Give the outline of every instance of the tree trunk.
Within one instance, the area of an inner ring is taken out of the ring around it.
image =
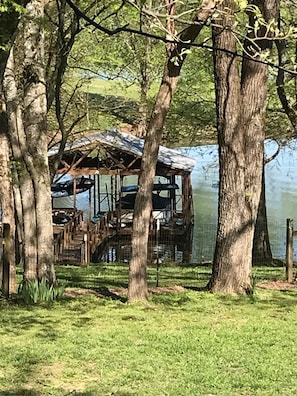
[[[145,76],[143,76],[143,79],[140,85],[141,92],[140,95],[140,102],[138,108],[138,117],[136,123],[135,131],[135,135],[144,138],[147,130],[148,103],[148,99],[147,94],[148,94],[149,82],[147,81]]]
[[[24,77],[27,77],[24,95],[24,124],[28,149],[31,164],[28,163],[35,193],[35,201],[37,248],[38,278],[47,280],[52,284],[55,280],[53,261],[53,233],[51,199],[51,184],[48,161],[47,142],[47,122],[46,124],[47,111],[44,54],[44,32],[38,20],[44,16],[44,4],[43,0],[32,0],[27,6],[27,12],[33,19],[25,23],[24,30],[25,53],[24,64]]]
[[[13,51],[12,49],[7,62],[7,67],[4,76],[3,84],[6,102],[6,106],[8,118],[10,144],[12,149],[12,165],[13,163],[12,173],[15,195],[20,197],[17,204],[21,204],[21,208],[16,205],[16,213],[20,215],[19,222],[22,226],[22,248],[21,255],[23,259],[24,269],[24,278],[32,280],[36,278],[37,270],[36,223],[34,205],[34,190],[32,181],[25,160],[27,152],[26,147],[22,113],[20,102],[17,89],[14,70],[15,71]]]
[[[260,199],[257,218],[256,222],[255,229],[253,244],[252,260],[253,264],[262,265],[262,264],[269,265],[273,264],[273,260],[269,237],[267,218],[266,204],[265,181],[265,167],[263,166],[262,182],[262,186]]]
[[[250,293],[252,289],[252,249],[254,233],[261,191],[265,132],[265,117],[267,90],[268,66],[257,61],[259,51],[268,51],[271,47],[271,40],[262,38],[266,35],[271,37],[271,33],[265,30],[273,18],[277,19],[278,9],[274,0],[262,0],[256,3],[268,24],[260,26],[259,30],[253,28],[245,43],[246,54],[242,63],[241,80],[239,74],[239,69],[237,61],[230,53],[236,53],[236,39],[232,32],[233,20],[232,14],[221,13],[217,24],[223,27],[214,29],[214,60],[217,103],[220,174],[218,227],[212,275],[209,285],[210,290],[215,292],[236,293]],[[225,0],[220,4],[221,10],[228,9],[236,12],[236,3],[232,0]],[[251,12],[249,16],[249,25],[254,27],[256,20]],[[229,53],[224,52],[218,49],[225,49]],[[253,34],[257,35],[257,44]]]
[[[226,26],[231,28],[235,20],[231,12],[235,8],[232,0],[223,2],[222,7],[228,7],[230,15],[221,13],[222,17],[216,24],[225,27],[213,29],[214,61],[214,69],[216,96],[217,122],[218,133],[220,173],[219,204],[219,219],[212,277],[209,287],[214,291],[223,290],[227,292],[235,292],[238,286],[245,283],[249,284],[249,275],[244,269],[245,258],[241,256],[241,251],[246,252],[248,248],[246,236],[247,231],[244,219],[247,218],[245,204],[245,192],[244,175],[245,167],[242,130],[238,128],[240,116],[240,77],[238,71],[238,59],[236,55],[237,45],[236,38]],[[218,50],[220,48],[227,48],[234,55]]]
[[[21,253],[24,265],[24,278],[30,280],[45,278],[50,283],[55,283],[55,275],[53,263],[53,236],[49,170],[48,165],[46,126],[46,99],[44,74],[43,34],[37,18],[43,17],[43,1],[33,0],[27,5],[27,15],[31,17],[24,22],[23,98],[23,102],[18,89],[14,71],[15,67],[12,51],[8,61],[4,81],[4,85],[9,126],[9,134],[14,163],[14,184],[16,208],[19,223],[22,227],[22,249]]]
[[[3,111],[0,118],[0,193],[0,198],[2,214],[2,224],[10,224],[10,239],[11,249],[7,249],[6,251],[10,256],[5,258],[8,263],[9,261],[9,287],[8,294],[16,293],[16,279],[15,256],[15,232],[14,209],[13,195],[12,191],[9,164],[9,145],[7,137],[7,122],[6,115]],[[0,270],[0,286],[2,282],[2,270]],[[5,260],[1,260],[2,265]]]
[[[167,61],[165,66],[162,80],[153,111],[146,134],[142,160],[134,211],[134,216],[132,238],[132,254],[129,271],[128,301],[146,301],[148,292],[147,285],[147,249],[152,202],[152,192],[159,148],[162,136],[162,132],[165,120],[170,107],[173,96],[176,89],[180,71],[185,60],[187,53],[183,51],[189,47],[186,43],[194,41],[203,27],[203,24],[214,11],[214,7],[215,3],[211,0],[205,0],[197,11],[195,23],[183,31],[179,35],[181,42],[177,44],[167,44]],[[166,2],[169,17],[175,14],[176,2],[171,0]],[[175,37],[175,28],[174,19],[168,18],[167,30]]]

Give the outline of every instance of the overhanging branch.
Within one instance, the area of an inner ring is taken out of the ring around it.
[[[182,46],[186,49],[191,47],[196,48],[206,49],[211,51],[213,50],[213,46],[202,43],[187,42],[187,36],[183,33],[190,30],[187,28],[183,31],[174,39],[161,36],[151,33],[131,28],[127,25],[122,26],[115,29],[111,30],[94,21],[94,20],[89,17],[82,11],[70,0],[66,0],[67,3],[72,9],[78,17],[84,20],[97,29],[102,32],[109,36],[113,36],[122,32],[139,35],[144,37],[151,38],[157,40],[166,44],[170,44],[170,43]],[[297,72],[293,70],[288,69],[284,67],[269,61],[253,58],[254,62],[263,64],[268,66],[274,69],[280,70],[289,74],[296,77],[297,76]],[[216,50],[241,58],[248,57],[243,53],[235,52],[227,50],[223,48],[217,48]],[[201,22],[198,18],[193,24],[193,26],[198,25],[208,26],[206,22]],[[279,41],[276,37],[273,41]],[[250,59],[250,55],[248,58]]]

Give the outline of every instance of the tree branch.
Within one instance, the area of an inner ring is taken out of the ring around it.
[[[151,33],[131,28],[126,25],[117,28],[113,30],[106,28],[89,17],[83,12],[70,0],[66,0],[67,4],[71,7],[78,17],[84,20],[97,29],[102,32],[110,36],[118,34],[122,32],[130,33],[158,40],[165,43],[178,44],[186,49],[191,47],[198,48],[206,49],[212,51],[214,46],[201,43],[187,42],[189,35],[191,35],[192,29],[195,30],[199,26],[208,26],[207,22],[203,21],[203,15],[196,18],[192,25],[184,29],[178,36],[174,38],[170,37],[170,38],[161,36]],[[293,76],[297,76],[297,72],[294,70],[290,70],[284,67],[269,61],[253,58],[254,62],[263,64],[275,69],[279,70],[279,69]],[[248,57],[250,60],[250,55],[248,56],[244,53],[240,53],[237,51],[230,51],[226,49],[220,48],[215,49],[217,50],[240,58],[244,58]],[[281,39],[275,38],[272,41],[278,42]]]

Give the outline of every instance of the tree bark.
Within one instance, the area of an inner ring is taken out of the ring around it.
[[[47,110],[44,57],[44,33],[39,21],[37,20],[44,17],[44,4],[43,0],[32,0],[27,6],[27,14],[33,18],[25,23],[24,30],[25,53],[24,64],[24,73],[27,78],[24,95],[24,124],[28,150],[30,154],[27,158],[29,159],[28,164],[35,194],[35,201],[37,248],[38,276],[39,280],[45,278],[49,283],[53,283],[55,279],[53,263],[53,233],[51,199],[51,182],[49,170],[47,146]]]
[[[12,49],[8,60],[3,82],[8,120],[9,129],[8,130],[10,143],[12,151],[12,165],[13,163],[12,173],[15,195],[20,197],[17,204],[21,204],[21,207],[16,206],[16,213],[20,215],[19,222],[22,227],[22,244],[21,255],[23,259],[24,269],[24,275],[25,279],[35,280],[37,272],[37,266],[36,227],[36,223],[34,205],[34,191],[33,184],[28,171],[25,158],[27,153],[26,147],[21,105],[18,94],[15,76],[14,52]]]
[[[263,264],[270,265],[273,263],[273,259],[269,237],[267,216],[266,203],[265,171],[265,165],[276,158],[279,154],[282,146],[279,142],[277,149],[273,155],[265,159],[263,164],[262,179],[262,186],[259,205],[258,209],[258,213],[255,228],[254,238],[253,245],[253,264]]]
[[[180,43],[176,44],[167,44],[166,48],[167,52],[167,59],[163,74],[162,80],[149,124],[147,130],[144,147],[140,173],[138,183],[138,190],[135,203],[132,239],[132,254],[129,271],[128,302],[140,301],[145,301],[148,295],[147,280],[147,249],[151,211],[152,207],[152,192],[159,148],[161,142],[163,126],[176,88],[181,69],[186,57],[184,50],[189,48],[188,43],[193,42],[201,31],[203,24],[214,11],[215,2],[211,0],[205,0],[197,11],[196,17],[194,23],[179,34]],[[168,0],[166,3],[169,17],[174,15],[176,5],[175,1]],[[174,19],[168,18],[167,31],[175,36],[175,28]]]
[[[258,6],[267,24],[254,29],[256,20],[252,12],[249,16],[250,31],[245,43],[245,54],[241,67],[241,77],[240,79],[238,61],[230,52],[235,54],[237,47],[236,39],[232,31],[236,9],[236,3],[232,0],[224,0],[220,6],[221,11],[227,8],[233,12],[228,14],[221,12],[217,24],[223,27],[214,29],[214,60],[217,106],[217,117],[220,165],[220,176],[218,228],[212,275],[208,286],[211,291],[233,294],[252,293],[252,249],[254,233],[261,191],[264,150],[265,122],[268,70],[267,65],[253,61],[259,59],[259,53],[270,50],[272,41],[270,40],[272,33],[266,30],[272,20],[277,20],[278,12],[278,2],[274,0],[260,0],[251,3]],[[224,53],[219,49],[226,49],[229,53]]]
[[[23,97],[19,96],[21,91],[17,86],[13,53],[11,52],[7,65],[4,80],[4,86],[9,126],[9,135],[14,164],[14,184],[16,208],[19,223],[22,227],[22,249],[21,254],[24,265],[24,278],[28,280],[45,279],[50,283],[55,283],[55,275],[53,263],[53,236],[49,166],[48,168],[46,117],[47,112],[44,73],[43,33],[38,19],[43,17],[43,1],[33,0],[27,5],[27,14],[29,18],[24,23],[23,30],[24,36],[23,79]]]
[[[9,255],[10,256],[5,258],[9,264],[9,287],[8,294],[16,293],[16,283],[15,250],[15,232],[14,209],[13,194],[11,185],[11,181],[9,165],[10,160],[9,155],[10,151],[7,136],[7,121],[5,112],[2,112],[0,118],[0,189],[0,198],[2,214],[2,224],[10,224],[10,242],[11,248],[6,250]],[[0,269],[0,286],[1,284],[3,271]],[[3,264],[3,260],[1,260],[1,264]],[[2,228],[1,232],[3,232]]]
[[[269,238],[268,225],[267,220],[266,199],[265,176],[265,166],[263,166],[262,181],[262,186],[259,205],[257,218],[255,228],[255,234],[254,232],[252,259],[253,264],[262,265],[272,265],[273,261],[272,253]]]

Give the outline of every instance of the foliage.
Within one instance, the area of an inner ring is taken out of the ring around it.
[[[32,281],[28,280],[23,280],[20,284],[18,289],[18,293],[19,297],[23,300],[25,304],[37,304],[47,302],[51,302],[57,300],[61,298],[64,292],[64,286],[56,284],[49,285],[44,278],[41,280],[36,280]]]
[[[204,137],[206,143],[216,140],[214,125],[215,121],[215,105],[214,98],[212,61],[209,50],[192,48],[182,74],[170,113],[166,122],[164,137],[172,143],[189,141],[198,144],[203,143]],[[117,35],[108,36],[88,27],[81,35],[76,44],[76,49],[73,53],[73,62],[72,67],[83,74],[99,79],[116,81],[119,87],[123,85],[139,87],[141,79],[139,60],[145,57],[145,38],[123,32]],[[146,22],[142,25],[143,31],[162,35],[164,28],[164,9],[158,1],[149,3],[135,1],[134,10],[126,4],[123,8],[115,5],[113,9],[106,8],[105,14],[99,14],[97,21],[102,22],[105,27],[111,29],[121,26],[128,26],[139,30],[140,9],[144,11],[143,17]],[[267,137],[289,137],[292,133],[291,128],[278,100],[275,85],[276,67],[270,70],[269,104],[267,118]],[[283,37],[287,40],[289,59],[292,64],[286,63],[286,68],[294,70],[296,62],[294,55],[296,29],[293,22],[295,18],[296,7],[292,1],[286,1],[281,3],[281,14],[280,27],[276,27],[275,20],[269,27],[270,31],[274,31],[279,38]],[[115,105],[119,111],[114,115],[114,107],[106,106],[97,107],[100,111],[100,121],[95,123],[97,128],[102,121],[104,125],[113,124],[119,126],[135,122],[135,111],[139,98],[135,97],[135,108],[132,113],[121,109],[119,98]],[[153,51],[147,59],[147,69],[150,73],[152,81],[159,82],[164,52],[162,43],[155,41]],[[247,9],[247,1],[237,0],[239,10],[236,14],[237,21],[235,34],[238,38],[238,52],[242,54],[242,45],[249,27],[246,13]],[[178,4],[177,25],[180,30],[186,19],[190,20],[193,4],[181,2]],[[295,79],[288,75],[285,80],[287,94],[290,101],[294,100],[294,91]],[[209,45],[211,35],[209,27],[205,27],[198,44],[202,45]],[[249,7],[249,11],[254,12],[257,17],[257,26],[264,23],[257,7]],[[156,89],[151,89],[148,99],[148,107],[151,108]],[[275,51],[267,60],[277,65],[277,55]],[[95,101],[89,107],[96,108]],[[125,116],[125,120],[121,119],[121,114]],[[89,9],[89,17],[93,10]],[[103,121],[109,117],[108,123]]]
[[[15,32],[15,28],[16,28],[19,16],[25,12],[23,5],[25,5],[27,1],[17,0],[16,1],[12,0],[1,0],[0,5],[0,52],[8,50],[11,39]]]
[[[0,6],[0,12],[2,13],[7,12],[11,12],[15,11],[19,13],[23,13],[24,11],[24,9],[20,2],[18,2],[11,0],[2,0]]]
[[[77,294],[75,298],[65,298],[55,303],[54,308],[45,305],[23,306],[0,301],[1,320],[0,355],[0,396],[16,395],[63,396],[68,394],[88,396],[107,395],[129,395],[146,396],[167,395],[176,396],[209,395],[232,396],[246,395],[261,396],[294,396],[297,391],[296,381],[297,367],[293,363],[297,358],[295,331],[297,323],[297,289],[288,291],[266,290],[256,287],[254,297],[233,297],[198,291],[193,287],[180,292],[166,293],[157,293],[151,296],[148,306],[128,305],[114,295],[95,294],[99,281],[114,285],[125,281],[125,266],[98,264],[83,268],[57,266],[57,273],[79,288],[86,286],[94,293]],[[163,286],[177,283],[185,285],[205,284],[205,274],[211,270],[204,266],[191,268],[173,267],[161,267]],[[257,280],[279,277],[283,268],[255,268]],[[67,289],[75,294],[78,289]],[[154,268],[150,268],[152,279]]]
[[[98,97],[86,96],[88,111],[88,129],[93,128],[120,127],[137,125],[140,114],[139,108],[146,109],[143,118],[147,118],[147,114],[151,106],[152,98],[157,90],[154,85],[160,77],[164,59],[164,46],[156,40],[152,40],[132,33],[109,36],[86,26],[76,40],[69,63],[68,76],[74,78],[78,77],[87,82],[83,89],[90,92],[88,84],[91,78],[95,85],[110,81],[113,88],[116,82],[117,88],[109,95],[101,91]],[[137,30],[145,27],[148,31],[154,32],[154,25],[145,18],[139,21],[139,14],[135,9],[125,5],[119,8],[114,3],[114,7],[109,4],[101,13],[96,13],[98,22],[103,21],[104,26],[109,29],[128,24]],[[126,111],[128,97],[131,85],[135,94],[135,104]],[[89,9],[90,16],[94,11]],[[118,95],[119,91],[125,95]]]
[[[167,141],[186,145],[198,145],[212,143],[216,143],[216,132],[215,125],[216,119],[213,75],[212,58],[209,51],[198,49],[193,49],[191,54],[183,67],[178,87],[169,113],[167,118],[165,127]]]

